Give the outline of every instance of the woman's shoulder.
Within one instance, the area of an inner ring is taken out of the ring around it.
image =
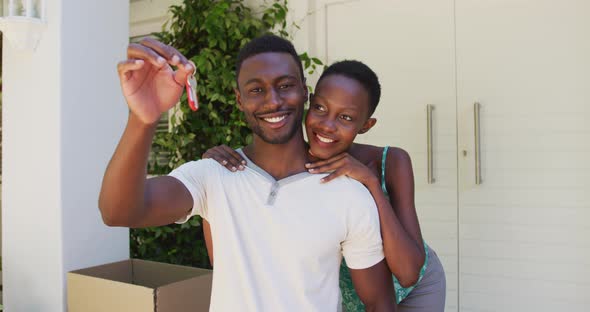
[[[380,159],[383,152],[384,147],[377,146],[368,144],[354,143],[354,147],[351,150],[351,155],[362,162],[366,164],[366,163],[375,161],[376,159]]]
[[[384,173],[387,186],[392,189],[396,189],[399,191],[405,189],[409,190],[413,188],[414,179],[411,159],[409,153],[402,148],[396,147],[390,147],[387,153],[387,157],[385,163],[385,169]]]
[[[387,148],[386,165],[392,163],[399,165],[406,165],[411,164],[411,159],[409,153],[401,147],[391,146],[380,146],[365,144],[356,144],[356,154],[360,156],[356,158],[364,158],[368,161],[378,161],[379,163],[382,161],[385,148]]]
[[[365,145],[368,153],[372,154],[372,162],[378,164],[379,164],[380,170],[384,175],[387,185],[398,185],[402,183],[410,182],[413,177],[413,171],[411,158],[408,152],[401,147],[393,146],[388,146],[387,149],[386,155],[384,155],[385,147],[370,145]]]
[[[385,179],[386,186],[389,191],[396,190],[411,190],[413,187],[414,179],[411,159],[409,153],[401,147],[391,146],[388,147],[385,159],[385,166],[383,169],[383,156],[385,148],[386,147],[366,144],[358,144],[355,152],[365,159],[362,160],[366,165],[373,165],[374,170],[376,170],[380,177]]]
[[[402,148],[398,147],[393,147],[393,146],[388,148],[387,155],[387,163],[393,162],[393,163],[401,165],[406,165],[411,164],[411,160],[410,156],[408,152]]]

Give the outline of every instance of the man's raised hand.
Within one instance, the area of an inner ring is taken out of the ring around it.
[[[151,38],[145,38],[138,44],[133,43],[128,46],[127,53],[127,60],[118,63],[118,72],[123,94],[132,113],[147,125],[155,124],[160,119],[161,115],[176,104],[182,94],[188,76],[195,70],[194,65],[176,49]],[[177,70],[173,70],[171,65],[176,66]]]

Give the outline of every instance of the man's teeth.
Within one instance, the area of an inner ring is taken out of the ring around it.
[[[330,143],[334,142],[334,140],[324,137],[321,136],[316,134],[316,136],[321,142],[326,143]]]
[[[264,120],[270,123],[276,123],[281,121],[286,118],[286,115],[284,115],[280,116],[267,118],[264,118]]]

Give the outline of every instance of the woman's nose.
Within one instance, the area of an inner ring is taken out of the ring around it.
[[[334,120],[331,118],[325,118],[319,122],[320,129],[324,132],[328,133],[332,133],[336,131],[336,128]]]

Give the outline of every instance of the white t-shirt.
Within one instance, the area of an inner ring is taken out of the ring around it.
[[[178,223],[186,222],[192,215],[199,215],[210,222],[215,263],[210,311],[251,311],[256,312],[273,311],[340,311],[339,269],[343,254],[350,269],[361,269],[373,266],[384,259],[377,208],[372,197],[366,188],[357,181],[344,177],[322,184],[319,180],[326,175],[303,172],[278,181],[249,160],[245,171],[231,172],[213,160],[202,160],[186,163],[169,174],[180,180],[192,194],[194,206],[189,216]]]

